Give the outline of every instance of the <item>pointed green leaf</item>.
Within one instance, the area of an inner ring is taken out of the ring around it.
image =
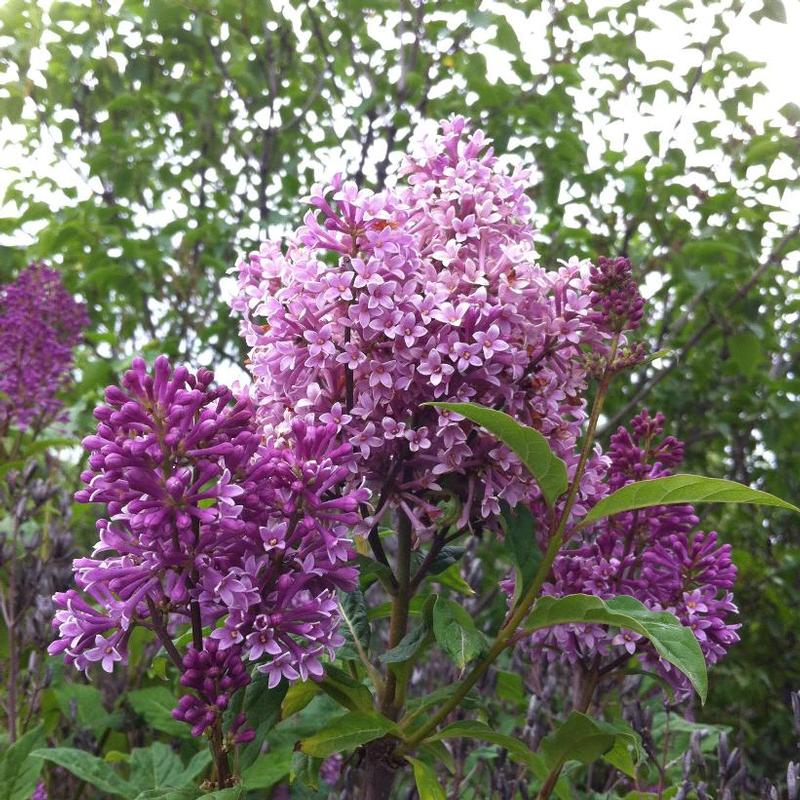
[[[682,504],[693,504],[705,502],[749,504],[772,506],[800,513],[799,508],[775,496],[729,480],[685,474],[671,476],[633,483],[623,487],[597,503],[580,523],[582,527],[608,516],[627,511],[661,505]]]
[[[317,733],[301,741],[300,749],[308,755],[320,758],[325,758],[336,753],[349,750],[390,733],[398,733],[397,725],[379,713],[351,712],[332,720]]]
[[[130,761],[130,782],[136,786],[139,791],[159,788],[163,786],[179,787],[185,785],[184,767],[178,755],[167,745],[161,742],[155,742],[147,747],[133,749]]]
[[[196,800],[200,794],[200,790],[195,785],[188,785],[177,788],[175,787],[166,787],[158,789],[151,789],[143,791],[135,797],[135,800]],[[206,798],[209,795],[201,795]]]
[[[352,711],[371,711],[374,707],[372,696],[368,688],[363,684],[344,671],[332,665],[327,665],[325,669],[325,675],[318,685],[329,696],[342,706]]]
[[[288,688],[287,682],[283,681],[273,688],[269,688],[267,676],[256,672],[256,676],[250,684],[242,691],[241,709],[245,714],[249,725],[255,729],[256,735],[252,741],[240,747],[240,764],[242,769],[246,768],[258,757],[264,739],[280,719],[281,707]],[[234,699],[239,695],[238,691]]]
[[[57,747],[35,750],[31,755],[38,758],[44,759],[64,768],[82,780],[109,795],[118,796],[125,798],[135,798],[139,793],[138,789],[118,775],[111,766],[102,759],[85,751],[68,747]]]
[[[285,719],[292,716],[300,711],[308,705],[320,692],[320,688],[316,681],[310,680],[297,682],[290,685],[282,702],[281,709],[281,718]]]
[[[503,519],[505,523],[505,540],[513,560],[517,578],[515,583],[514,604],[533,578],[541,560],[541,552],[538,546],[535,535],[535,521],[528,507],[521,503],[512,508],[506,508],[503,513]]]
[[[548,767],[552,770],[560,768],[566,761],[575,760],[587,764],[601,757],[612,749],[615,743],[615,735],[586,715],[573,710],[564,723],[542,741],[540,748]]]
[[[541,755],[532,751],[521,741],[517,738],[494,731],[490,726],[477,720],[466,720],[450,724],[425,741],[431,742],[454,738],[469,738],[488,742],[499,745],[505,749],[512,760],[524,766],[541,781],[546,780],[550,771]],[[561,800],[572,800],[572,794],[565,780],[561,778],[557,783],[555,789],[555,795]]]
[[[438,597],[433,608],[433,632],[436,640],[444,651],[460,669],[464,668],[468,662],[477,657],[485,648],[485,639],[475,626],[473,619],[470,615],[461,605],[445,598]]]
[[[293,752],[291,747],[283,747],[262,755],[242,773],[242,780],[247,790],[262,789],[268,789],[286,778],[289,774],[291,769]]]
[[[494,731],[490,726],[477,720],[465,720],[450,724],[427,740],[432,741],[456,738],[470,738],[488,742],[499,745],[507,750],[512,759],[530,768],[535,754],[523,742],[514,737]]]
[[[438,780],[435,772],[432,767],[420,760],[415,758],[407,757],[406,760],[412,765],[416,785],[420,800],[446,800],[446,795]]]
[[[381,656],[381,661],[388,664],[401,663],[411,660],[422,650],[433,641],[431,629],[423,623],[412,628],[395,647],[389,650]]]
[[[614,746],[602,756],[603,760],[630,777],[636,777],[636,765],[645,758],[645,754],[640,736],[635,730],[625,723],[620,721],[612,723],[594,720],[596,724],[602,729],[615,736]]]
[[[707,692],[707,676],[705,662],[697,640],[690,628],[683,626],[674,614],[650,610],[635,598],[622,595],[606,601],[592,595],[576,594],[562,597],[542,596],[536,603],[526,622],[526,630],[532,631],[560,624],[579,623],[606,624],[633,631],[646,637],[652,643],[659,655],[682,671],[689,679],[704,703]]]
[[[156,730],[175,736],[183,738],[190,738],[189,726],[182,722],[173,718],[171,712],[175,705],[175,698],[171,691],[164,686],[154,686],[131,691],[126,696],[126,700],[136,713],[144,719],[146,723]]]
[[[393,664],[408,662],[417,657],[434,640],[433,631],[433,608],[438,596],[432,593],[426,600],[421,613],[419,622],[412,630],[407,633],[399,643],[381,656],[381,662]]]
[[[339,596],[340,611],[345,625],[344,631],[345,637],[351,643],[357,640],[366,652],[369,647],[371,632],[364,595],[357,589],[349,593],[341,592]]]
[[[0,800],[28,800],[35,790],[43,764],[40,758],[29,758],[30,753],[45,743],[40,725],[23,735],[4,752],[0,764]]]
[[[212,757],[208,748],[204,748],[194,755],[184,769],[183,780],[187,782],[195,783],[206,770],[211,763]]]
[[[565,462],[553,453],[546,438],[533,428],[521,424],[508,414],[471,403],[457,403],[435,402],[426,404],[457,413],[486,429],[514,452],[535,479],[547,504],[552,507],[556,499],[566,491],[568,482]]]

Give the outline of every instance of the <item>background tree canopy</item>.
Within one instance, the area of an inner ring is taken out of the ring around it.
[[[629,255],[651,297],[649,339],[658,356],[616,391],[605,430],[612,431],[643,404],[663,411],[687,444],[687,470],[750,483],[797,502],[800,497],[798,288],[800,107],[789,104],[774,122],[756,123],[753,109],[766,91],[753,63],[727,46],[728,27],[740,13],[782,22],[786,13],[781,2],[624,2],[613,7],[591,2],[410,2],[403,0],[247,3],[234,0],[122,0],[109,4],[9,0],[0,6],[0,107],[8,146],[19,162],[6,189],[0,274],[3,281],[33,257],[61,267],[69,288],[87,301],[92,323],[70,399],[81,431],[100,393],[137,350],[217,363],[242,361],[236,327],[225,301],[225,275],[240,254],[286,229],[313,183],[340,170],[364,186],[379,187],[417,124],[459,113],[470,116],[505,151],[533,166],[532,195],[541,231],[541,260],[548,267],[569,256]],[[705,718],[736,726],[757,768],[773,772],[792,755],[787,693],[800,687],[796,640],[800,624],[800,538],[790,517],[747,509],[714,510],[704,524],[719,528],[735,547],[743,641],[716,670]],[[686,46],[666,60],[654,59],[661,25],[679,30]]]

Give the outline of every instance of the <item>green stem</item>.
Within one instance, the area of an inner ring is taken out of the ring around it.
[[[551,536],[544,556],[532,582],[522,596],[515,609],[500,630],[487,655],[477,663],[451,696],[425,724],[406,739],[405,743],[398,748],[398,756],[407,753],[426,738],[461,702],[472,688],[512,641],[519,626],[528,614],[550,572],[553,563],[563,543],[566,526],[580,487],[580,483],[591,453],[598,422],[613,373],[608,366],[601,379],[595,396],[579,461],[555,530]],[[619,339],[618,335],[612,339],[608,361],[609,366],[614,361]]]
[[[401,511],[398,526],[398,547],[396,569],[397,588],[392,601],[389,636],[389,649],[395,647],[405,635],[408,623],[410,603],[414,589],[411,583],[411,566],[412,532],[411,522],[407,515]],[[396,698],[398,687],[397,673],[390,667],[387,672],[380,704],[382,713],[394,716],[399,710],[396,706]]]

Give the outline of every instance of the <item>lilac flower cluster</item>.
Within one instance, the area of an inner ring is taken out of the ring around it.
[[[181,698],[173,716],[192,725],[192,734],[198,736],[211,727],[228,706],[230,697],[236,690],[245,686],[251,681],[237,648],[220,649],[217,640],[205,640],[203,649],[199,651],[190,648],[183,658],[184,671],[180,681],[183,686],[193,689],[195,693]],[[251,728],[242,728],[245,719],[240,713],[234,721],[234,738],[239,744],[254,739],[255,733]]]
[[[613,332],[637,329],[643,316],[644,302],[637,284],[632,275],[632,267],[628,258],[620,257],[611,259],[601,256],[598,260],[598,264],[591,269],[589,286],[592,304],[595,308],[593,315],[599,325]]]
[[[558,596],[582,592],[608,598],[622,594],[635,597],[652,609],[670,611],[694,631],[708,664],[716,663],[738,639],[738,626],[727,618],[737,611],[731,591],[736,575],[729,544],[719,545],[716,532],[704,533],[695,529],[699,521],[692,506],[661,506],[615,515],[588,532],[576,548],[565,550],[554,563],[552,583],[545,584],[544,593]],[[632,421],[630,431],[621,426],[612,437],[608,454],[611,461],[607,477],[608,488],[613,491],[631,482],[669,475],[683,457],[683,445],[673,437],[662,437],[664,418],[660,413],[652,417],[645,410]],[[563,625],[534,635],[533,646],[544,647],[547,653],[571,661],[599,655],[611,661],[625,653],[638,653],[645,662],[656,666],[676,687],[685,688],[685,678],[673,667],[660,659],[647,642],[628,630],[615,634],[598,625]]]
[[[105,503],[108,516],[98,522],[99,540],[91,557],[74,561],[76,589],[56,594],[58,638],[49,648],[82,670],[97,662],[108,672],[125,657],[127,640],[135,624],[149,627],[162,637],[181,622],[208,629],[202,651],[186,655],[184,682],[197,691],[200,698],[219,707],[222,701],[207,685],[195,682],[196,662],[212,661],[219,672],[219,695],[227,695],[249,677],[237,667],[243,658],[256,662],[273,686],[283,677],[292,680],[322,675],[321,658],[341,644],[336,589],[352,590],[357,576],[348,534],[368,493],[361,488],[342,495],[341,484],[350,474],[351,446],[335,444],[336,425],[310,427],[296,419],[284,439],[261,440],[250,399],[213,384],[213,373],[201,369],[196,375],[159,357],[150,375],[143,360],[137,358],[119,386],[106,389],[106,404],[94,411],[99,423],[96,434],[85,439],[90,468],[81,476],[88,486],[77,494],[78,501]],[[203,720],[193,702],[179,706],[178,713],[196,728]]]
[[[0,286],[0,432],[14,426],[23,430],[33,427],[40,429],[57,419],[62,404],[57,395],[64,385],[72,364],[72,350],[78,343],[88,320],[84,306],[76,301],[63,285],[60,273],[34,261],[13,282]]]
[[[480,131],[471,133],[462,117],[441,124],[439,134],[423,143],[406,162],[396,188],[372,194],[336,176],[328,188],[314,188],[305,222],[284,249],[271,240],[239,264],[239,289],[231,307],[242,316],[242,332],[248,343],[260,420],[279,431],[295,416],[335,424],[361,456],[358,473],[372,486],[389,486],[392,505],[403,509],[419,533],[436,525],[440,497],[457,495],[462,503],[460,526],[497,518],[501,502],[536,501],[539,492],[515,456],[505,447],[456,415],[421,406],[428,400],[469,401],[504,410],[541,431],[573,472],[578,459],[575,444],[585,418],[586,367],[580,356],[583,347],[606,348],[610,333],[591,303],[601,289],[588,264],[573,259],[551,273],[537,264],[526,188],[529,178],[525,169],[504,170]],[[595,500],[602,458],[593,457],[582,481],[577,513]]]

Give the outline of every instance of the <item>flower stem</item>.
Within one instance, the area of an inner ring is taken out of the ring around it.
[[[395,647],[405,635],[408,623],[410,603],[414,589],[411,583],[412,526],[410,519],[400,510],[398,528],[398,545],[396,569],[397,588],[392,600],[389,636],[389,649]],[[397,676],[391,666],[387,671],[381,702],[381,710],[384,714],[393,715],[400,710],[396,708]]]
[[[546,551],[531,584],[523,594],[516,607],[500,630],[487,655],[476,664],[450,697],[426,723],[406,739],[405,743],[398,748],[398,756],[407,753],[424,740],[461,702],[508,645],[512,643],[516,632],[538,597],[542,586],[548,577],[554,561],[563,543],[564,535],[571,511],[578,494],[581,481],[593,447],[597,425],[613,374],[610,366],[616,354],[619,338],[617,334],[612,340],[606,368],[600,380],[591,411],[579,461],[556,527],[549,540]]]

